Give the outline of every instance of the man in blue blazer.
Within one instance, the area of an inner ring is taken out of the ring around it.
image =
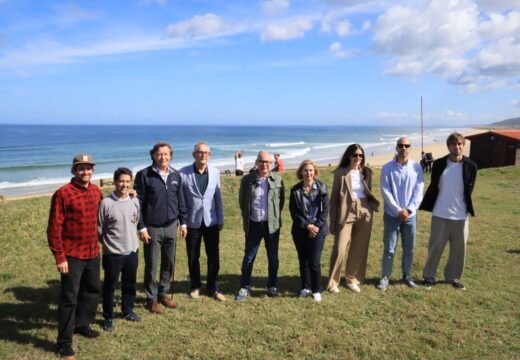
[[[219,234],[223,227],[224,221],[220,182],[220,171],[216,168],[208,165],[211,154],[208,144],[202,142],[195,145],[192,155],[195,160],[193,164],[186,166],[180,170],[182,178],[182,187],[188,211],[186,245],[191,286],[190,297],[197,300],[200,296],[200,289],[202,285],[200,278],[200,266],[199,262],[201,243],[201,239],[204,239],[207,261],[207,284],[206,289],[208,295],[219,301],[225,301],[226,297],[218,290],[219,254]]]

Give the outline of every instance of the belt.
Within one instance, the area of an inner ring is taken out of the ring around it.
[[[268,225],[268,221],[264,221],[256,222],[257,221],[250,220],[251,223],[258,225]]]

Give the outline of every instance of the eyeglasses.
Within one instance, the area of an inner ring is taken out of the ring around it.
[[[210,153],[211,152],[201,151],[196,151],[195,153],[198,155],[209,155]]]
[[[412,146],[409,144],[397,144],[397,147],[400,148],[409,148]]]
[[[272,162],[269,160],[258,160],[256,161],[260,164],[269,164]]]
[[[353,155],[352,153],[352,158],[359,157],[359,158],[363,158],[365,156],[362,154],[358,153],[354,153]]]

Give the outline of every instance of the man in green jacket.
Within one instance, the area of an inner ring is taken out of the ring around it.
[[[246,241],[245,250],[241,271],[241,289],[236,297],[236,301],[244,301],[250,292],[251,286],[251,277],[253,266],[262,238],[264,237],[268,260],[268,285],[267,295],[274,298],[279,294],[276,287],[278,267],[278,247],[281,222],[281,214],[284,204],[284,186],[282,178],[275,173],[270,172],[272,160],[268,152],[260,151],[255,162],[257,170],[243,177],[241,183],[239,194],[239,203],[243,219],[243,227]]]

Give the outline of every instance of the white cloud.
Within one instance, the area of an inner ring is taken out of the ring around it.
[[[502,12],[520,8],[520,0],[479,0],[478,3],[480,8],[486,11]]]
[[[231,25],[226,22],[220,17],[213,14],[209,13],[204,15],[196,15],[190,19],[178,22],[179,23],[172,24],[167,27],[166,32],[169,36],[176,38],[193,38],[214,36],[225,32],[231,29]]]
[[[476,82],[469,83],[466,87],[466,91],[469,93],[481,93],[486,92],[490,90],[492,90],[509,87],[510,85],[507,81],[503,80],[499,80],[497,81],[493,81],[486,83],[481,84]]]
[[[501,37],[514,36],[520,34],[520,12],[516,11],[512,11],[505,15],[497,13],[491,13],[488,20],[482,22],[479,29],[480,33],[484,39],[493,40],[503,38]]]
[[[511,105],[516,108],[520,108],[520,100],[516,99],[514,99],[511,101]]]
[[[430,74],[448,79],[451,84],[465,85],[468,92],[488,91],[502,86],[496,77],[508,77],[520,75],[520,11],[511,11],[506,14],[493,13],[489,14],[482,13],[473,0],[430,0],[416,5],[396,5],[391,7],[378,18],[374,31],[373,43],[376,52],[389,57],[388,66],[385,70],[386,74],[409,77],[415,77],[424,74]]]
[[[343,37],[347,37],[345,36],[351,35],[352,26],[350,22],[346,19],[342,21],[337,23],[335,27],[335,30],[338,35],[338,36]]]
[[[371,29],[372,27],[372,22],[369,20],[365,21],[364,20],[362,27],[361,32],[365,32]]]
[[[281,14],[287,10],[290,6],[290,0],[264,0],[262,3],[262,8],[265,13],[269,15],[277,15]]]
[[[353,50],[346,50],[340,42],[335,42],[329,46],[329,52],[335,56],[341,58],[345,58],[354,57],[358,55],[358,52]]]
[[[297,20],[290,21],[284,24],[276,24],[268,25],[261,35],[262,41],[269,41],[288,40],[302,38],[305,36],[305,33],[313,28],[312,22],[306,19],[299,19]]]

